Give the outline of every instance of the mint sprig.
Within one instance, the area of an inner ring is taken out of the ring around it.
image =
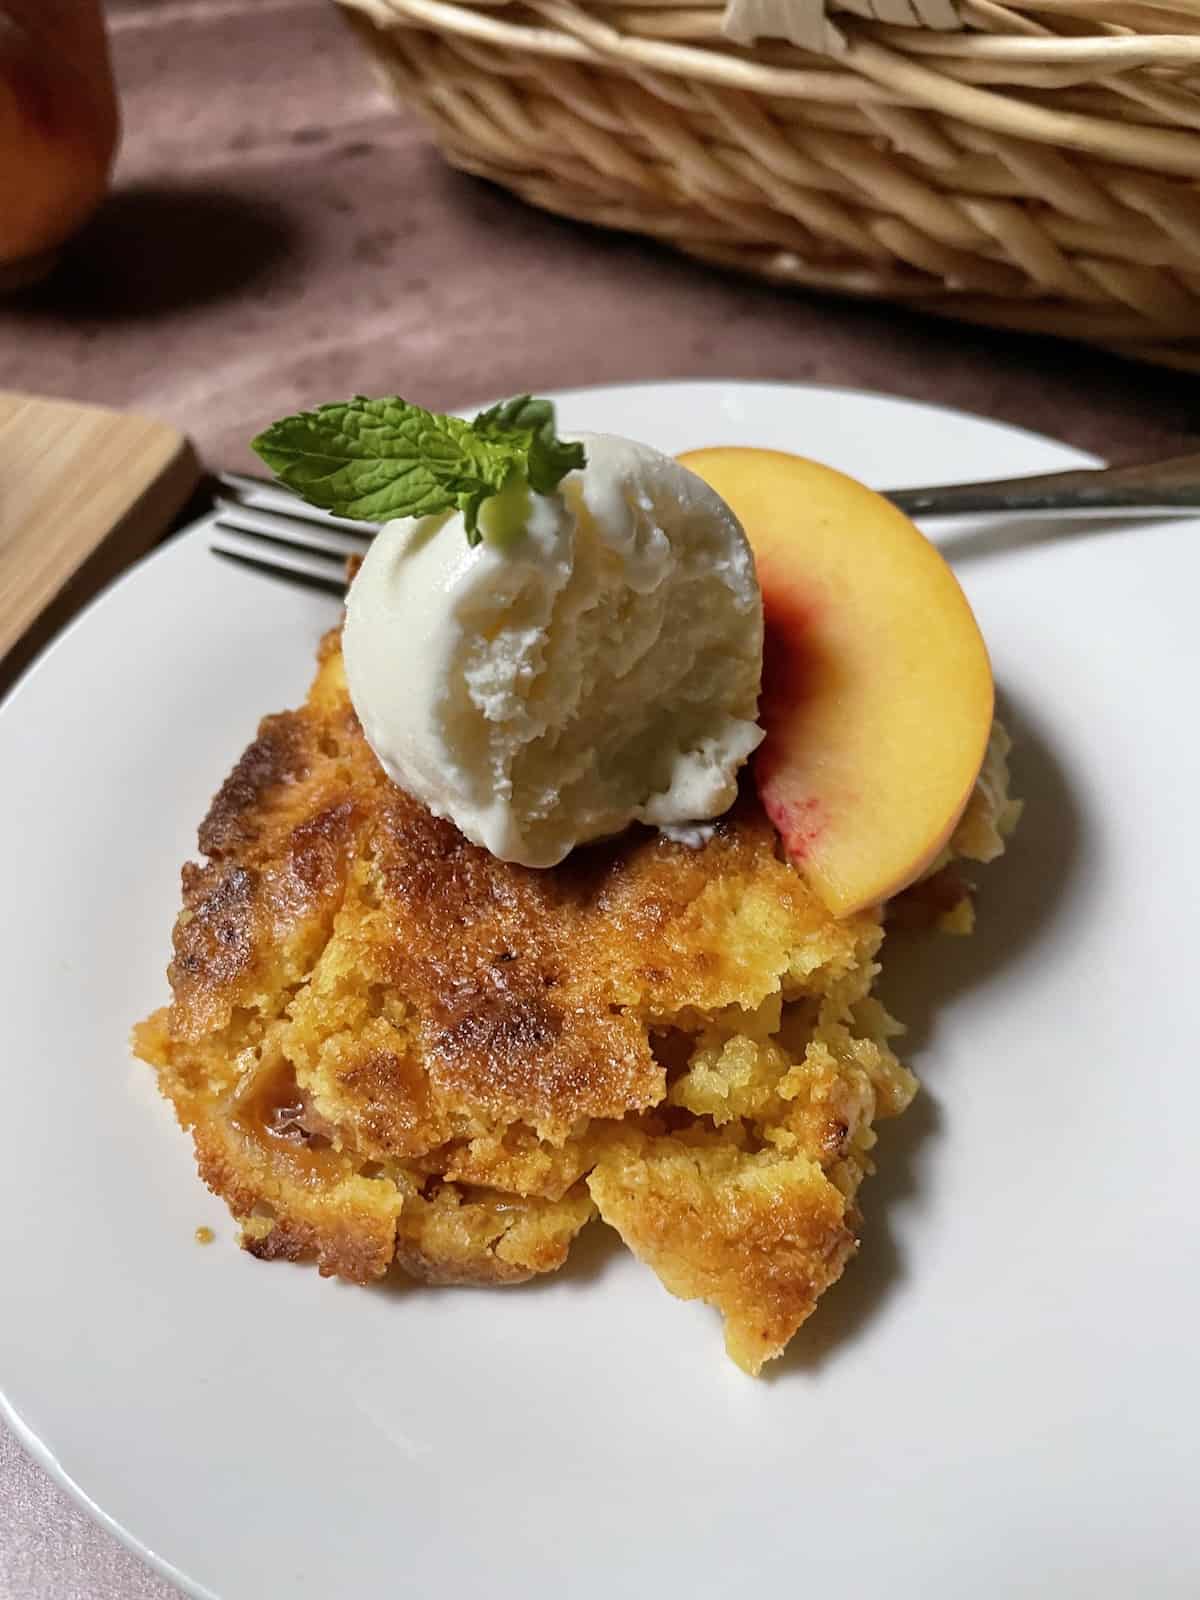
[[[380,522],[394,517],[422,517],[456,509],[463,513],[469,545],[480,543],[479,508],[519,476],[537,493],[550,494],[568,472],[586,465],[583,446],[557,438],[553,404],[524,395],[481,412],[472,423],[424,410],[397,397],[371,399],[357,395],[347,402],[330,404],[277,421],[252,441],[252,447],[281,481],[307,501],[345,518]]]
[[[472,425],[474,432],[486,439],[506,438],[519,441],[525,455],[525,474],[532,489],[541,494],[551,493],[566,474],[586,464],[582,444],[560,441],[557,436],[553,402],[525,395],[497,405],[477,415]]]

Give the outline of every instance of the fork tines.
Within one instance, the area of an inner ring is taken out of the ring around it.
[[[340,519],[307,504],[277,485],[240,474],[221,474],[218,479],[217,514],[211,542],[213,553],[275,577],[342,595],[348,582],[347,563],[362,558],[379,525]]]

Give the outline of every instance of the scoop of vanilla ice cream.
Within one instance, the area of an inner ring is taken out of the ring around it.
[[[578,844],[618,832],[635,820],[665,826],[711,819],[733,804],[739,768],[763,737],[755,721],[762,665],[762,606],[752,555],[741,526],[723,500],[697,477],[654,449],[612,436],[583,436],[588,462],[548,497],[519,490],[521,504],[488,503],[493,529],[480,545],[468,547],[461,516],[391,521],[376,536],[349,593],[343,643],[349,691],[369,743],[392,779],[497,857],[533,867],[552,866]]]

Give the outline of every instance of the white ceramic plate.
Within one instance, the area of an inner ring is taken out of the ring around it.
[[[9,1419],[38,1458],[134,1547],[193,1594],[229,1600],[401,1593],[599,1600],[618,1592],[713,1597],[762,1590],[929,1600],[1197,1595],[1196,1543],[1199,1085],[1189,1027],[1198,890],[1195,607],[1200,587],[1200,528],[1163,519],[1151,525],[937,524],[990,641],[1028,811],[1010,856],[988,875],[976,939],[934,942],[888,974],[887,995],[913,1025],[909,1053],[928,1088],[905,1120],[884,1129],[861,1256],[765,1381],[749,1381],[724,1358],[716,1313],[675,1301],[596,1227],[561,1277],[513,1291],[355,1289],[240,1254],[225,1210],[198,1185],[187,1142],[125,1044],[130,1023],[160,1002],[179,871],[209,797],[266,712],[298,701],[335,604],[214,561],[200,524],[132,572],[67,631],[0,712],[4,1158],[0,1163],[0,1368]],[[842,391],[721,383],[607,388],[561,398],[564,426],[630,433],[671,451],[724,441],[800,449],[880,486],[1046,470],[1082,460],[1046,439],[948,412]],[[205,1250],[191,1236],[202,1223],[219,1237]]]

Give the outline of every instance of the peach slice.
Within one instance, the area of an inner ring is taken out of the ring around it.
[[[786,852],[833,914],[841,916],[881,902],[915,881],[944,848],[965,806],[981,768],[993,716],[993,683],[986,647],[966,598],[942,556],[907,518],[876,493],[829,467],[787,453],[727,446],[685,453],[678,459],[724,497],[741,521],[754,551],[764,604],[766,635],[760,718],[767,735],[755,759],[755,778],[764,807],[781,834]]]

